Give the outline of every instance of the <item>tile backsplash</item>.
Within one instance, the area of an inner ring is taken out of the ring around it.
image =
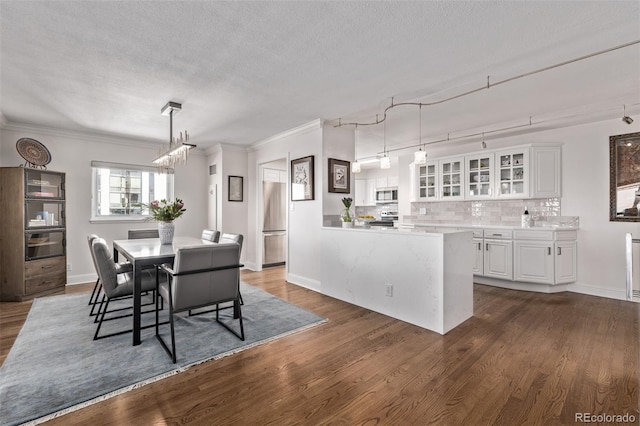
[[[492,200],[437,202],[411,203],[411,216],[402,216],[401,221],[415,223],[419,222],[434,223],[455,223],[479,225],[496,225],[519,226],[521,222],[521,217],[526,207],[534,223],[553,222],[560,218],[561,208],[559,198],[545,198],[543,199],[511,200]]]
[[[380,204],[382,205],[370,206],[356,206],[355,210],[356,216],[370,215],[380,219],[380,213],[383,211],[389,211],[398,212],[398,204]]]

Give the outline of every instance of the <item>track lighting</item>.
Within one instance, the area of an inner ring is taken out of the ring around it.
[[[355,174],[356,173],[360,173],[361,171],[361,164],[358,160],[357,153],[357,130],[358,126],[356,123],[354,134],[354,152],[355,156],[354,157],[355,161],[351,164],[351,172]]]
[[[417,164],[426,164],[427,152],[422,150],[422,118],[421,113],[422,105],[420,105],[419,110],[420,108],[419,121],[419,137],[418,139],[420,143],[420,146],[419,151],[414,152],[414,163]]]
[[[627,106],[623,105],[623,114],[622,121],[629,125],[633,123],[634,120],[630,117],[626,115],[626,107]]]
[[[486,142],[484,140],[484,131],[482,134],[482,140],[481,145],[482,149],[486,149],[487,147]]]
[[[387,155],[386,148],[386,119],[383,124],[383,150],[384,156],[380,160],[380,168],[383,169],[387,169],[391,168],[391,163],[390,159]]]

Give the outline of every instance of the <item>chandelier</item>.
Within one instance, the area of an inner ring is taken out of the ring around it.
[[[170,100],[161,110],[161,115],[168,115],[170,118],[170,126],[169,145],[160,149],[158,157],[153,162],[161,171],[165,172],[174,168],[178,164],[182,165],[186,164],[189,150],[197,146],[189,143],[189,136],[186,130],[184,132],[184,139],[181,131],[179,138],[173,138],[173,113],[181,111],[181,104]]]

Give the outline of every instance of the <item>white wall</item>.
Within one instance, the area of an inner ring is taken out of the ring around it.
[[[251,244],[255,236],[248,233],[248,172],[247,149],[223,145],[221,150],[222,154],[220,165],[218,170],[221,180],[219,187],[218,196],[220,208],[220,214],[218,218],[219,231],[226,233],[235,233],[242,234],[244,238],[243,246],[242,261],[247,257],[244,248],[245,244]],[[239,176],[243,177],[243,202],[229,201],[228,197],[229,191],[229,176]]]
[[[127,229],[155,227],[155,222],[99,223],[90,223],[91,209],[91,160],[147,165],[151,165],[151,161],[157,157],[158,148],[152,144],[131,140],[111,138],[95,135],[31,127],[10,125],[0,131],[0,166],[9,167],[17,166],[25,162],[15,150],[15,144],[18,139],[24,137],[31,137],[43,143],[51,153],[52,161],[46,168],[66,173],[67,252],[67,262],[72,264],[72,270],[68,272],[68,283],[80,283],[92,281],[96,275],[90,256],[86,240],[88,234],[94,233],[109,241],[127,238]],[[188,166],[178,166],[175,172],[175,195],[183,200],[187,210],[183,216],[175,222],[177,235],[199,236],[207,221],[207,180],[208,170],[204,156],[193,151],[189,157]]]
[[[488,148],[492,149],[537,142],[563,142],[562,161],[562,183],[561,214],[565,216],[580,216],[580,230],[578,234],[578,281],[569,288],[576,292],[620,299],[625,299],[626,277],[625,250],[624,235],[630,232],[636,237],[640,237],[640,223],[616,222],[609,222],[609,136],[639,131],[640,117],[634,117],[634,123],[630,127],[619,119],[499,139],[487,140]],[[479,150],[479,143],[458,144],[452,143],[448,145],[445,143],[426,148],[430,158],[459,154]],[[408,167],[400,167],[400,183],[404,182],[402,175],[409,175]],[[413,161],[413,154],[408,154],[399,160],[407,164]],[[407,211],[407,203],[401,200],[400,211]]]
[[[355,153],[354,146],[355,140],[354,135],[354,129],[350,127],[343,127],[337,128],[330,124],[323,125],[323,157],[320,165],[322,168],[322,177],[321,193],[323,200],[323,215],[340,215],[344,207],[341,198],[350,197],[354,200],[355,186],[355,177],[349,170],[350,178],[350,193],[329,193],[329,178],[328,159],[331,158],[346,161],[353,162]]]
[[[257,174],[260,165],[286,157],[289,170],[291,160],[313,155],[315,168],[314,179],[315,185],[314,190],[315,196],[314,200],[304,201],[290,201],[290,188],[288,188],[287,258],[286,275],[287,281],[320,291],[320,231],[322,223],[322,202],[323,188],[321,180],[322,172],[322,123],[318,120],[286,133],[272,137],[267,141],[252,148],[248,156],[248,192],[249,196],[248,215],[248,233],[253,236],[246,246],[246,255],[245,264],[255,270],[260,270],[262,263],[260,239],[261,204],[262,200],[261,187],[261,177]]]

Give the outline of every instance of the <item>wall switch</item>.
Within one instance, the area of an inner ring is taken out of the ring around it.
[[[392,297],[393,295],[393,285],[391,284],[385,284],[385,291],[386,291],[385,295],[388,297]]]
[[[421,207],[419,210],[419,214],[424,215],[426,214],[426,207]]]
[[[67,263],[67,271],[71,271],[72,269],[72,265],[71,263]]]

